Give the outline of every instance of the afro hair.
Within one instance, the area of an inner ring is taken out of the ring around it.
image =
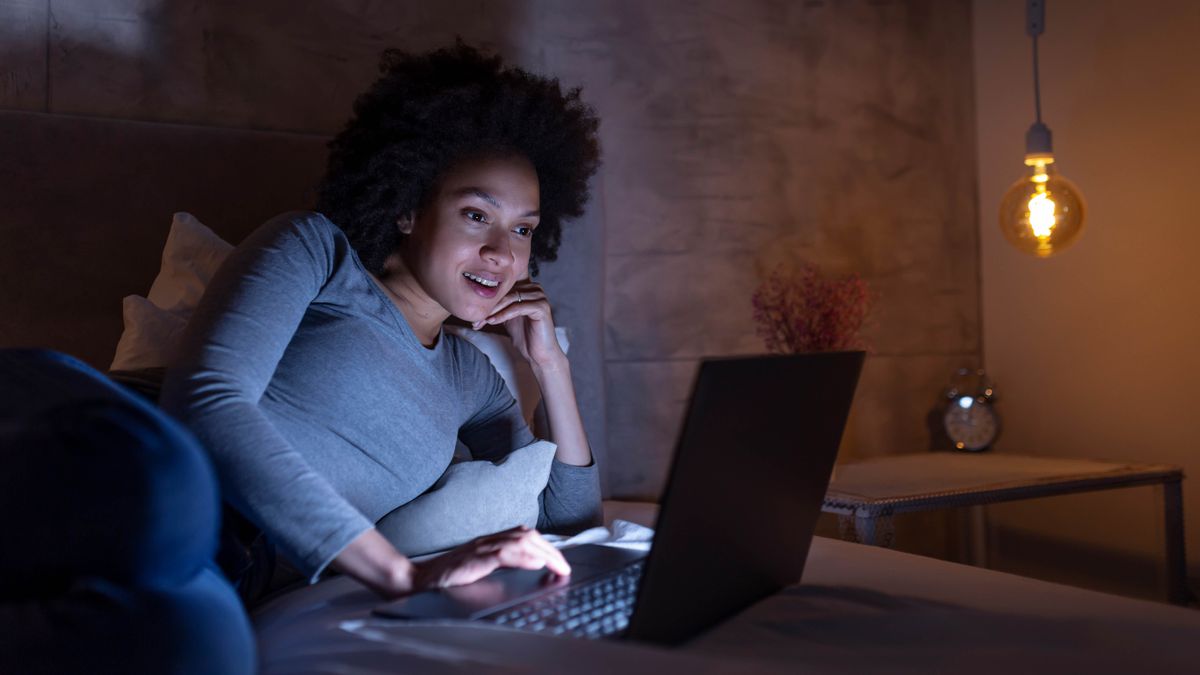
[[[385,50],[380,63],[381,77],[354,103],[354,115],[331,143],[327,171],[319,190],[317,208],[343,230],[366,268],[375,275],[382,271],[386,258],[403,245],[396,224],[399,217],[417,212],[435,193],[438,181],[458,162],[482,156],[513,154],[527,157],[537,172],[540,195],[540,222],[532,242],[530,270],[536,274],[538,261],[555,261],[561,238],[562,220],[580,216],[588,198],[588,179],[599,167],[598,120],[593,110],[581,101],[578,87],[563,93],[557,81],[504,65],[499,57],[487,55],[460,42],[455,46],[416,56],[396,50]]]

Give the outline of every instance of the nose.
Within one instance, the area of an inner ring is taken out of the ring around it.
[[[506,228],[490,228],[486,239],[481,249],[481,256],[490,263],[503,267],[512,265],[515,260],[511,243]]]

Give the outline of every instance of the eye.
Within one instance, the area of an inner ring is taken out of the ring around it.
[[[526,225],[520,225],[522,226],[517,226],[514,230],[515,233],[522,237],[531,237],[535,229]]]
[[[487,217],[483,212],[475,210],[465,210],[464,215],[467,219],[476,222],[483,223],[487,223]]]

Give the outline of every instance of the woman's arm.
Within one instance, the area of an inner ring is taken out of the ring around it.
[[[365,532],[348,545],[332,564],[334,568],[353,577],[381,596],[396,597],[417,591],[466,584],[476,581],[500,567],[513,567],[527,569],[547,569],[558,575],[570,575],[570,568],[560,552],[536,531],[525,527],[518,527],[506,531],[478,538],[439,556],[419,563],[414,563],[402,555],[375,529]]]
[[[501,300],[490,317],[475,324],[476,329],[486,324],[504,324],[519,352],[530,364],[540,387],[550,427],[551,440],[559,447],[555,459],[565,464],[576,466],[592,465],[592,457],[579,411],[568,359],[558,342],[549,301],[541,285],[526,281],[517,284],[506,298]]]
[[[555,458],[562,463],[577,466],[589,466],[592,462],[592,456],[582,423],[567,357],[559,350],[560,357],[548,363],[531,363],[532,368],[541,390],[549,424],[551,440],[559,446]]]
[[[498,305],[496,311],[487,319],[476,324],[504,324],[519,352],[529,361],[541,389],[549,423],[551,439],[558,447],[547,485],[540,497],[541,511],[538,528],[558,533],[572,533],[602,523],[601,497],[598,474],[581,420],[568,359],[558,344],[549,302],[541,286],[531,282],[521,282]]]
[[[414,564],[373,528],[357,537],[339,553],[330,566],[334,569],[350,576],[380,595],[386,597],[394,597],[407,594],[414,590]]]
[[[383,595],[394,596],[427,586],[465,583],[509,562],[566,573],[566,563],[552,546],[547,552],[534,535],[469,543],[463,550],[417,566],[400,553],[324,477],[313,469],[264,414],[258,404],[307,310],[331,276],[335,265],[349,263],[348,243],[332,223],[318,214],[289,214],[266,223],[235,250],[212,281],[187,330],[177,361],[171,366],[163,393],[162,406],[183,421],[199,438],[214,462],[225,498],[257,525],[312,580],[329,564]]]
[[[214,277],[187,328],[176,362],[171,364],[162,395],[162,406],[183,421],[197,436],[212,458],[225,498],[266,533],[273,543],[312,580],[341,550],[373,525],[321,475],[317,473],[264,413],[259,403],[307,310],[333,274],[336,266],[349,260],[348,244],[333,224],[317,213],[293,213],[270,220],[237,246]]]

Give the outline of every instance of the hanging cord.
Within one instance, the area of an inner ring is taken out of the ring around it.
[[[1038,58],[1038,45],[1037,34],[1032,35],[1032,51],[1034,95],[1036,122],[1042,124],[1040,98],[1040,88]]]
[[[1032,42],[1032,57],[1035,108],[1036,120],[1026,133],[1026,149],[1027,161],[1032,154],[1048,160],[1052,152],[1052,133],[1042,122],[1041,111],[1039,66],[1038,51],[1038,38],[1045,30],[1045,0],[1027,0],[1026,31]]]
[[[1045,29],[1045,0],[1027,0],[1026,31],[1032,41],[1032,56],[1036,125],[1041,125],[1040,88],[1038,61],[1038,37]]]

